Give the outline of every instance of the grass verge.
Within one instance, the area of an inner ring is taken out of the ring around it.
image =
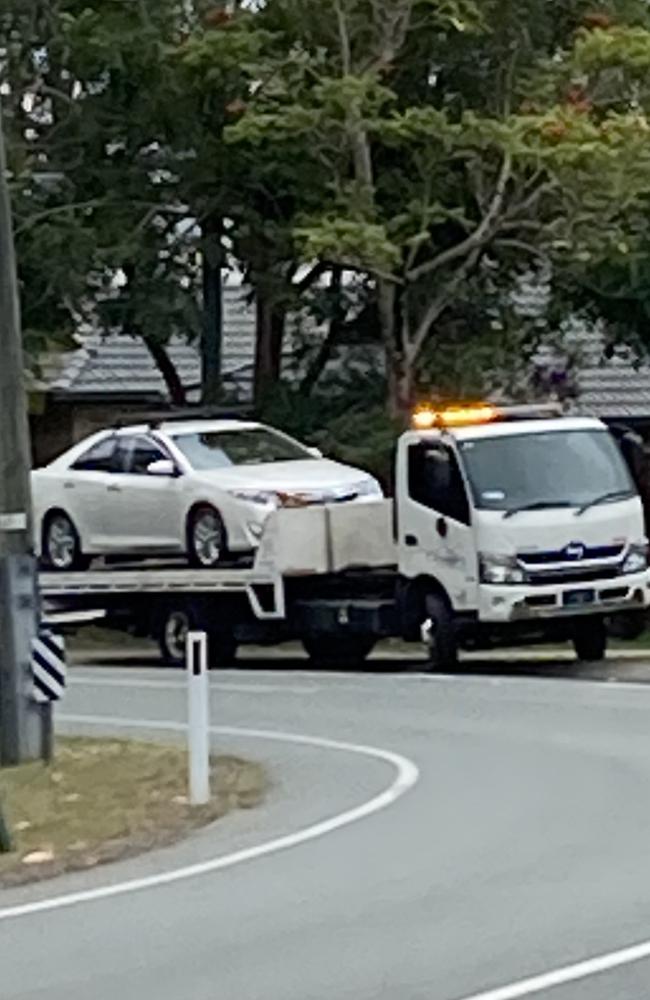
[[[190,807],[186,801],[187,757],[183,748],[120,740],[63,738],[58,741],[55,761],[49,768],[37,763],[0,770],[0,804],[13,841],[13,851],[0,854],[0,887],[16,885],[73,870],[81,870],[175,842],[191,831],[223,816],[231,810],[252,808],[262,800],[268,783],[262,766],[233,757],[219,756],[212,759],[212,801],[205,807]]]

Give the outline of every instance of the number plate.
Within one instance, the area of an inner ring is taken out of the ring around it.
[[[594,589],[583,589],[565,592],[563,600],[565,606],[581,606],[594,603],[596,596]]]

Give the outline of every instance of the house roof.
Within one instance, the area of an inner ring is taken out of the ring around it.
[[[107,335],[88,329],[78,335],[79,347],[73,351],[47,355],[41,359],[39,379],[33,385],[34,389],[72,398],[110,395],[165,399],[167,394],[165,383],[146,346],[139,338],[113,333]],[[239,287],[225,286],[224,291],[224,314],[222,355],[225,380],[237,395],[250,393],[255,330],[255,309],[246,300],[246,291]],[[197,391],[201,380],[200,345],[175,337],[167,345],[168,353],[191,399],[193,390]]]
[[[49,355],[42,359],[40,377],[33,385],[34,389],[72,398],[136,396],[145,400],[167,400],[166,386],[145,345],[137,338],[116,334],[103,335],[95,330],[79,334],[79,348],[70,352]],[[587,415],[608,418],[650,418],[650,364],[637,364],[631,352],[621,348],[610,361],[603,358],[603,335],[596,330],[574,325],[570,337],[579,357],[575,374],[577,394],[576,409]],[[227,284],[224,288],[224,311],[222,361],[225,386],[237,400],[249,400],[251,396],[255,338],[255,308],[247,299],[247,289]],[[169,342],[168,351],[191,401],[197,399],[201,376],[199,345],[176,338]],[[536,291],[528,286],[517,305],[520,312],[532,315],[543,311],[544,291]]]
[[[579,405],[582,412],[602,417],[617,418],[641,418],[650,419],[650,368],[646,365],[637,370],[629,364],[616,364],[610,363],[604,366],[588,367],[581,371],[579,377]]]
[[[576,352],[575,368],[576,408],[586,415],[615,419],[632,418],[650,419],[650,364],[635,355],[632,350],[622,345],[615,348],[612,357],[605,357],[605,331],[597,326],[589,328],[574,321],[569,338]]]

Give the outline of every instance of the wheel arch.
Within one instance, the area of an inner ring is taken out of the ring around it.
[[[448,592],[442,583],[435,577],[424,574],[414,578],[401,580],[398,588],[397,599],[399,618],[401,624],[402,636],[406,641],[418,641],[420,637],[420,629],[426,615],[425,601],[428,595],[434,594],[442,599],[451,611],[454,607]]]

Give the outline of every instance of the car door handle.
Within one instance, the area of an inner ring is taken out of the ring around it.
[[[122,490],[120,486],[115,484],[112,484],[107,486],[107,491],[112,492],[121,492]]]
[[[73,489],[76,487],[75,486],[74,482],[70,481],[65,481],[63,485],[64,485],[64,489]]]
[[[407,534],[404,540],[406,546],[411,547],[416,547],[419,543],[418,537],[412,534]]]

